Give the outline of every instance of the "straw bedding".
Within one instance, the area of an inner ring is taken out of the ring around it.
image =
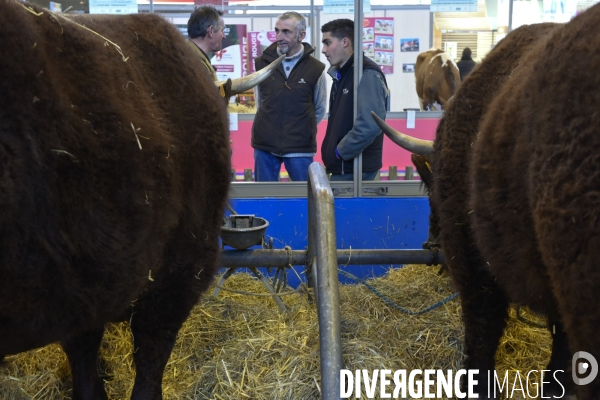
[[[215,299],[210,291],[205,295],[181,330],[164,375],[163,390],[165,399],[320,399],[320,378],[318,320],[312,294],[305,292],[281,297],[290,311],[282,315],[270,297],[246,296],[225,290]],[[342,285],[340,289],[344,362],[347,369],[454,369],[461,369],[463,332],[460,318],[460,307],[457,299],[421,316],[406,316],[391,307],[362,285]],[[46,347],[6,358],[0,369],[0,398],[8,400],[41,399],[68,399],[71,395],[70,373],[66,357],[58,345]],[[385,277],[369,280],[370,284],[397,304],[408,309],[419,310],[450,295],[453,291],[449,277],[437,275],[437,267],[408,266],[402,269],[392,269]],[[533,328],[511,318],[497,355],[499,375],[509,371],[542,369],[549,359],[550,336],[545,329]],[[110,325],[105,333],[100,369],[106,380],[106,388],[110,399],[129,398],[133,383],[133,370],[131,336],[126,323]],[[267,293],[261,283],[248,274],[235,274],[224,283],[230,289],[260,293]]]

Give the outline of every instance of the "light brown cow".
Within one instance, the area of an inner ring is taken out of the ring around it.
[[[437,49],[431,49],[418,55],[415,67],[415,73],[416,89],[419,100],[421,110],[425,110],[429,111],[445,109],[447,102],[452,98],[459,87],[461,82],[458,67],[449,54]]]

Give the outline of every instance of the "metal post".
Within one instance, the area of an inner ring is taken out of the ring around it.
[[[276,303],[281,313],[285,313],[287,310],[287,308],[275,291],[271,285],[261,272],[255,267],[251,267],[249,268],[252,272],[263,284],[268,291],[273,295],[273,299]]]
[[[252,169],[244,169],[244,181],[247,182],[251,182],[252,180]]]
[[[314,0],[310,0],[310,9],[309,20],[311,36],[311,43],[310,43],[315,50],[314,54],[318,60],[318,42],[315,18],[315,7]]]
[[[317,245],[315,229],[311,229],[315,226],[311,218],[310,209],[311,211],[311,201],[311,192],[310,177],[309,175],[308,196],[309,217],[308,220],[308,246],[306,251],[305,268],[306,277],[308,286],[314,289],[315,296],[318,296],[315,283],[317,278],[316,269],[316,265],[317,261],[316,256],[316,251]],[[292,266],[293,262],[293,255],[292,258]],[[317,299],[317,305],[318,303],[318,297]]]
[[[406,166],[405,169],[405,180],[413,180],[414,178],[414,168],[411,166]]]
[[[363,18],[363,0],[354,0],[354,36],[353,40],[354,60],[354,80],[353,121],[355,121],[358,113],[357,94],[359,83],[362,78],[363,66],[362,35],[363,36],[362,24]],[[363,197],[362,190],[362,153],[354,159],[354,197]]]
[[[343,365],[341,347],[341,332],[339,298],[339,288],[335,225],[334,197],[327,178],[324,167],[318,163],[312,163],[309,168],[308,194],[309,216],[309,230],[314,230],[313,235],[316,242],[316,286],[320,341],[321,383],[322,399],[327,400],[339,399],[340,389],[340,371]]]
[[[398,179],[397,166],[391,166],[389,167],[388,176],[388,180],[396,180]]]
[[[513,12],[513,0],[509,0],[509,11],[508,28],[507,33],[510,33],[512,30]]]
[[[221,290],[221,288],[225,282],[235,271],[236,267],[229,267],[227,271],[223,274],[217,283],[212,296],[216,297],[218,296]]]

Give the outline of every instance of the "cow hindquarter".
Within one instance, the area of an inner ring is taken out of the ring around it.
[[[541,75],[529,77],[529,86],[547,100],[534,103],[536,113],[532,110],[534,105],[528,106],[532,119],[530,140],[535,150],[532,155],[530,187],[535,231],[569,341],[572,352],[586,352],[600,361],[600,339],[597,334],[600,318],[597,306],[600,289],[600,268],[598,262],[600,254],[600,160],[598,156],[600,149],[600,119],[597,112],[600,101],[596,88],[600,85],[600,78],[593,72],[600,60],[597,50],[600,41],[589,31],[600,23],[600,7],[594,6],[563,27],[560,39],[548,44],[545,60],[556,67]],[[577,387],[579,399],[596,399],[600,390],[600,380],[597,376],[592,382]],[[589,38],[583,46],[571,46],[580,37]],[[579,61],[570,64],[569,59]]]
[[[438,127],[432,158],[434,181],[431,195],[432,209],[438,210],[443,247],[452,277],[461,294],[462,315],[465,326],[465,352],[467,356],[464,367],[485,370],[494,369],[494,356],[505,325],[509,300],[505,288],[492,273],[492,267],[507,268],[508,265],[492,261],[483,249],[488,249],[494,254],[515,259],[514,249],[504,247],[498,242],[497,231],[482,238],[480,232],[472,221],[479,207],[487,207],[483,214],[488,219],[487,204],[472,203],[473,180],[469,173],[474,158],[481,157],[485,161],[495,147],[480,137],[480,123],[505,81],[519,61],[520,56],[529,52],[533,42],[554,28],[547,24],[542,26],[527,26],[515,30],[494,49],[461,87],[446,110],[443,126]],[[488,186],[497,179],[503,179],[504,168],[500,168],[496,158],[480,170],[482,182]],[[480,384],[481,394],[486,391],[486,382]],[[496,196],[496,200],[503,201],[502,196]]]
[[[103,326],[106,322],[130,317],[140,339],[149,350],[140,352],[150,361],[152,352],[161,346],[168,356],[170,345],[158,344],[163,333],[170,342],[215,272],[220,222],[227,193],[230,168],[227,117],[216,87],[197,65],[177,30],[160,17],[139,15],[115,17],[101,16],[66,17],[36,8],[33,13],[17,2],[1,2],[0,7],[0,74],[0,146],[0,203],[5,211],[0,218],[0,354],[11,354],[77,335]]]
[[[599,43],[595,37],[579,48],[571,45],[600,22],[600,8],[594,7],[577,19],[557,29],[554,35],[540,42],[521,63],[521,71],[515,71],[496,101],[483,124],[475,149],[476,159],[473,164],[474,194],[474,225],[483,254],[491,264],[491,270],[515,301],[528,305],[564,325],[569,348],[563,355],[561,368],[568,371],[566,381],[571,382],[570,357],[574,352],[585,351],[597,359],[600,355],[600,343],[596,331],[600,323],[600,314],[597,310],[597,294],[600,290],[600,272],[597,262],[600,251],[600,230],[598,206],[600,181],[598,177],[600,162],[597,155],[600,144],[597,134],[600,122],[596,111],[600,101],[594,88],[600,84],[600,79],[592,72],[599,61],[596,50]],[[576,387],[579,399],[595,399],[600,389],[600,384],[597,379],[588,384]],[[498,249],[488,243],[495,239]],[[575,65],[566,60],[579,60]]]

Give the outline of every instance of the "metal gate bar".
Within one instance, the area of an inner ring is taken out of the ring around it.
[[[411,249],[399,250],[377,249],[336,249],[337,263],[341,265],[365,265],[380,264],[384,265],[397,264],[440,264],[444,262],[443,253],[439,250],[436,261],[434,252],[430,250]],[[243,266],[270,267],[293,265],[308,265],[310,258],[309,251],[303,250],[259,249],[257,250],[226,250],[222,251],[220,263],[222,267],[239,267]]]

